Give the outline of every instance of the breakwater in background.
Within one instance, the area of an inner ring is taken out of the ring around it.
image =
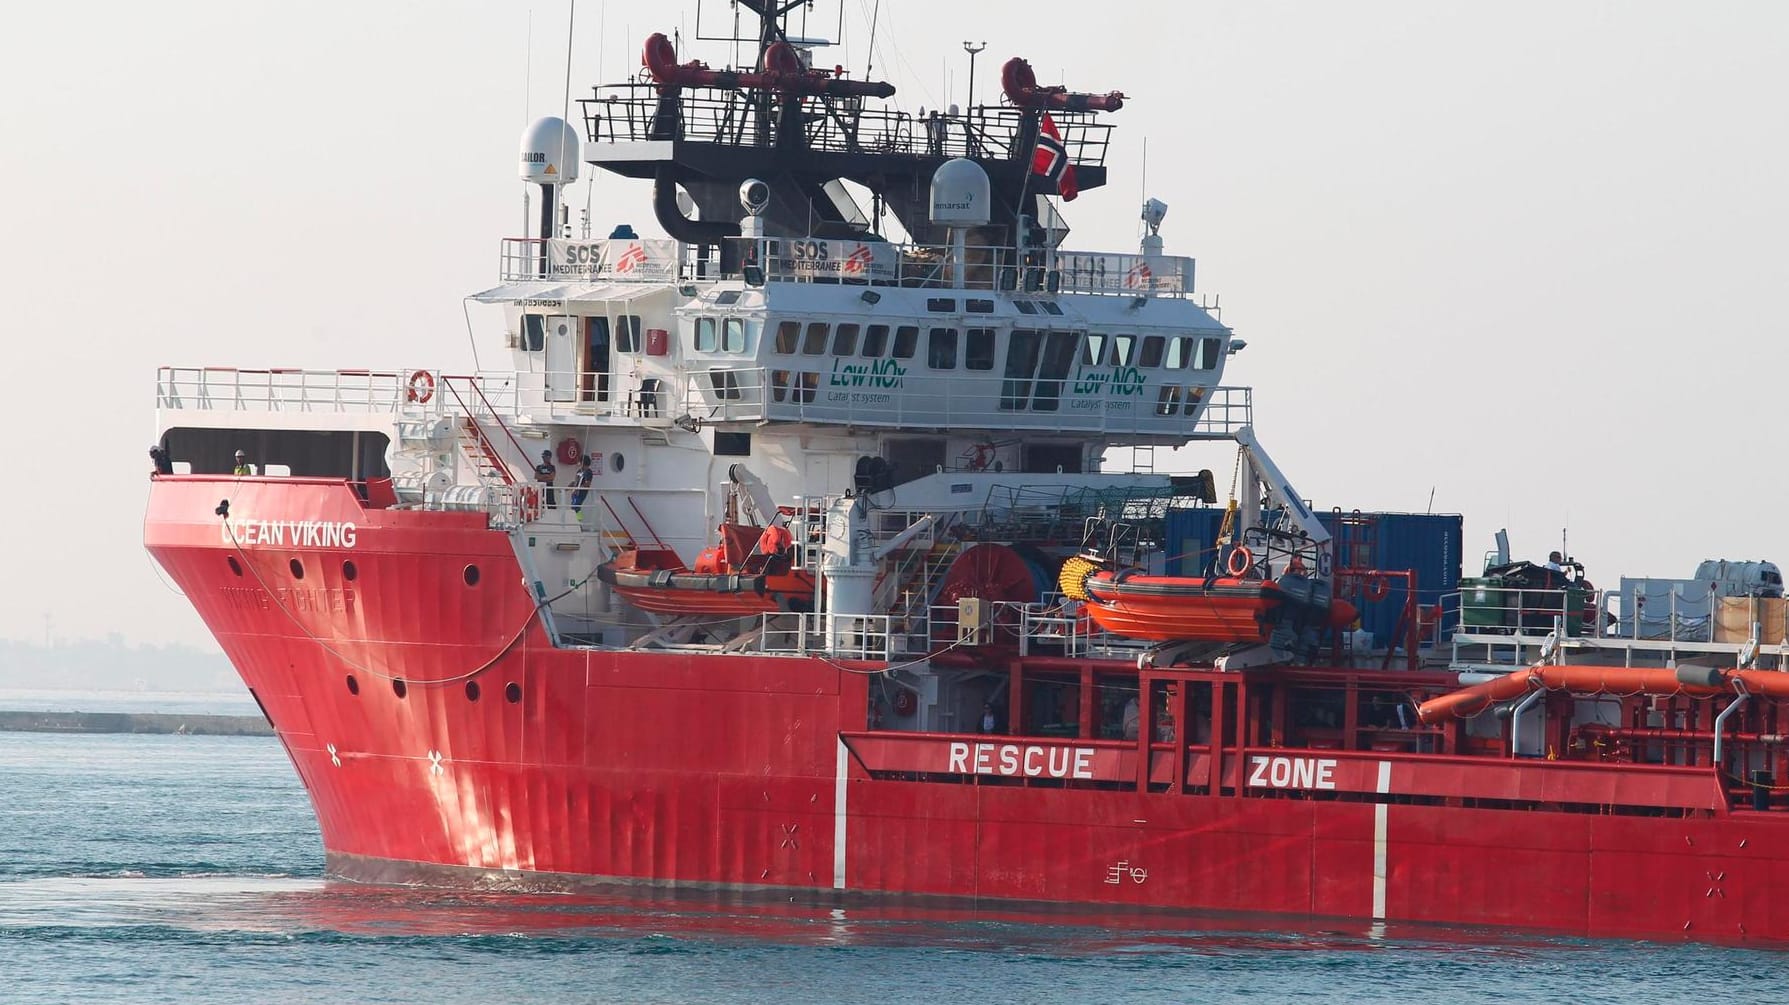
[[[271,736],[274,732],[263,716],[167,712],[0,710],[0,731],[74,733],[126,733],[229,736]]]

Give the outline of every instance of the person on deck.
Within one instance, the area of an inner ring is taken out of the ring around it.
[[[581,457],[579,471],[575,474],[571,484],[573,488],[570,499],[570,505],[578,521],[582,521],[582,508],[588,496],[593,477],[592,462],[590,455],[586,454]]]
[[[149,449],[149,454],[152,459],[155,473],[164,475],[173,473],[172,461],[166,450],[159,445],[152,445]]]
[[[1545,564],[1545,568],[1554,572],[1563,572],[1563,558],[1561,553],[1557,551],[1553,551],[1549,553],[1548,560]]]
[[[248,462],[245,450],[238,449],[235,453],[235,466],[232,473],[236,476],[252,476],[254,472],[253,466]]]
[[[540,462],[534,466],[535,480],[542,485],[542,496],[544,507],[549,509],[556,508],[556,490],[554,486],[557,470],[552,461],[552,454],[550,450],[542,450]]]

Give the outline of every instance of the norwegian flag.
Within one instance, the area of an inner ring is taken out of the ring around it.
[[[1073,201],[1079,193],[1073,166],[1052,117],[1046,112],[1042,117],[1032,161],[1032,173],[1049,179],[1056,192],[1066,201]]]

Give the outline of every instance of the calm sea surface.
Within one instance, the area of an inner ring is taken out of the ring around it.
[[[306,798],[277,741],[265,738],[0,734],[0,1002],[867,1002],[1365,1002],[1777,1002],[1789,997],[1789,954],[1693,946],[1608,943],[1425,929],[1368,930],[1367,926],[1263,929],[1222,922],[1100,918],[1073,925],[1018,917],[730,907],[639,898],[492,897],[330,884],[321,880],[322,852]]]

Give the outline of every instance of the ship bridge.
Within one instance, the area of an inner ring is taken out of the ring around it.
[[[507,305],[516,374],[490,376],[491,392],[513,401],[516,412],[542,421],[749,426],[768,423],[1083,434],[1116,442],[1174,442],[1228,436],[1250,420],[1247,390],[1221,386],[1224,363],[1240,342],[1192,293],[1193,259],[1173,256],[1047,250],[1028,265],[1002,248],[905,245],[809,237],[732,239],[747,246],[738,254],[716,255],[674,241],[509,239],[502,245],[505,284],[477,295],[480,301]],[[729,271],[721,259],[745,263]],[[574,272],[555,267],[586,262]]]

